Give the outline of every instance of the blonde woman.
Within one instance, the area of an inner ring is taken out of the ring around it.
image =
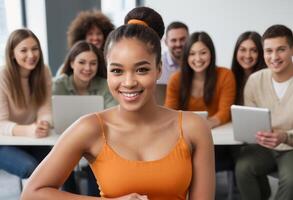
[[[38,137],[46,137],[49,133],[51,125],[51,75],[49,69],[45,67],[40,44],[38,39],[33,32],[27,29],[18,29],[11,33],[8,39],[6,47],[6,63],[3,69],[0,70],[0,134],[12,136]],[[50,148],[46,146],[0,146],[0,168],[8,172],[23,178],[28,178],[38,164],[44,157],[49,152]]]

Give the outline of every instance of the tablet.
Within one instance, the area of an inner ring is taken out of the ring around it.
[[[259,131],[268,131],[270,132],[272,130],[271,125],[271,119],[270,110],[266,108],[260,108],[244,106],[232,105],[231,108],[232,120],[234,139],[245,143],[257,143],[256,138],[256,133]]]

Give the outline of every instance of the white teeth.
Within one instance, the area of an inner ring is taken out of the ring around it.
[[[252,60],[243,60],[244,63],[249,64],[253,62]]]
[[[276,67],[276,66],[280,65],[280,62],[273,62],[272,65]]]
[[[28,61],[27,63],[31,65],[36,63],[34,62],[36,61]]]
[[[122,95],[127,97],[131,97],[129,98],[137,96],[139,93],[135,92],[137,93],[123,93],[122,91]]]
[[[86,76],[90,76],[92,74],[90,73],[82,72],[82,74]]]
[[[251,65],[253,63],[251,62],[243,62],[243,64],[247,65]]]

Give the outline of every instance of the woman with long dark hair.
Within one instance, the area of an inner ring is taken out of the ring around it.
[[[264,61],[263,53],[263,49],[261,41],[261,36],[256,32],[252,31],[248,31],[241,34],[238,39],[235,45],[232,62],[232,70],[234,74],[236,81],[236,98],[235,103],[239,105],[243,105],[243,93],[244,87],[249,76],[253,73],[261,69],[266,68],[266,65]]]
[[[178,110],[199,111],[208,111],[208,125],[212,128],[229,121],[230,119],[230,106],[234,103],[235,93],[235,80],[232,72],[228,69],[216,66],[216,58],[215,49],[212,40],[208,34],[204,32],[196,32],[191,34],[184,48],[181,71],[174,74],[169,81],[167,88],[167,92],[166,96],[165,105],[170,108]]]

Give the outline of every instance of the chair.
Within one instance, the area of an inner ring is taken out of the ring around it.
[[[164,105],[166,93],[166,89],[167,85],[163,84],[157,84],[156,89],[155,96],[156,100],[159,105]]]

